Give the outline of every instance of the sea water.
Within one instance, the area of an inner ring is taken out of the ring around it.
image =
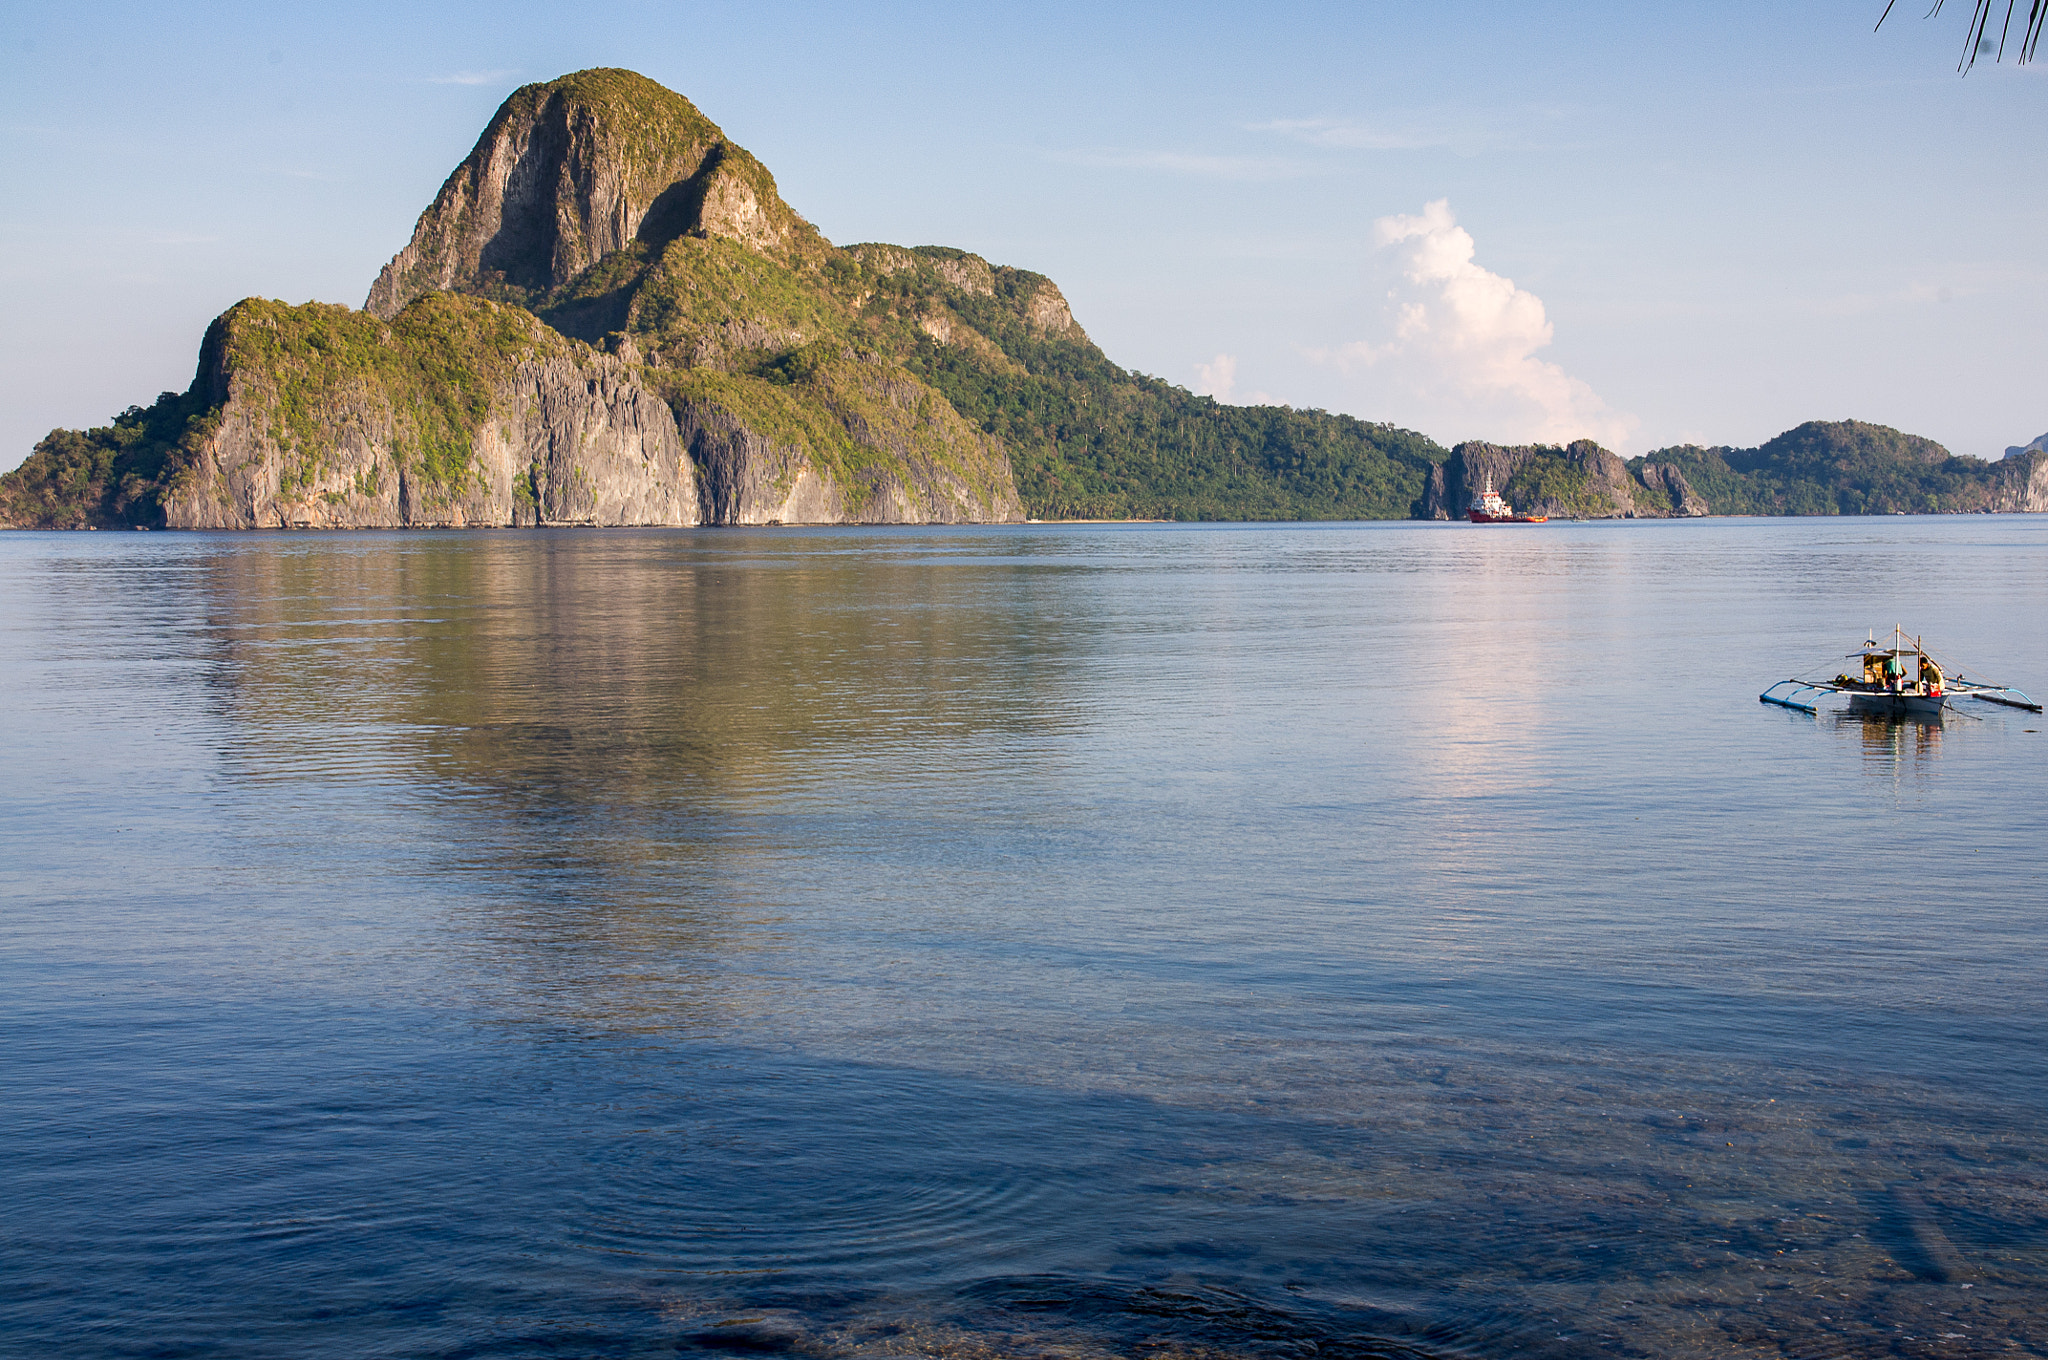
[[[1935,726],[1760,707],[1771,680],[1836,670],[1869,630],[1903,624],[1973,677],[2048,688],[2048,516],[1555,524],[0,536],[0,1351],[33,1356],[609,1356],[782,1352],[809,1357],[2048,1354],[2048,738],[2040,715],[1977,704]]]

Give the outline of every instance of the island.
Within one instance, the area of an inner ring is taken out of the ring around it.
[[[1627,460],[1586,440],[1561,447],[1463,443],[1448,451],[1419,433],[1319,410],[1228,405],[1116,365],[1087,336],[1052,279],[945,246],[834,245],[781,198],[771,173],[682,96],[632,71],[600,68],[521,88],[506,100],[357,308],[245,298],[206,328],[192,384],[86,431],[54,430],[0,484],[0,527],[185,529],[755,525],[809,523],[1014,523],[1029,519],[1280,520],[1455,518],[1485,478],[1522,509],[1559,518],[2048,510],[2048,451],[2032,447],[1996,463],[1951,455],[1934,442],[1859,421],[1809,422],[1756,449],[1678,447]]]

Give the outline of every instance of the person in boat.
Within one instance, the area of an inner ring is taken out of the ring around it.
[[[1900,691],[1904,674],[1904,667],[1902,659],[1895,655],[1887,657],[1884,664],[1885,687],[1888,692],[1896,694]]]
[[[1939,665],[1932,658],[1922,654],[1919,667],[1922,692],[1927,695],[1937,697],[1943,693],[1944,681],[1945,677]]]

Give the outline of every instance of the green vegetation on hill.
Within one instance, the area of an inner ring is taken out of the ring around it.
[[[42,439],[21,466],[0,477],[0,525],[47,529],[155,527],[163,523],[162,497],[171,477],[195,459],[218,421],[218,411],[197,391],[164,393],[148,408],[130,406],[107,426],[81,431],[59,429]]]
[[[1782,516],[1969,512],[1989,507],[2002,486],[2003,470],[1983,460],[1952,455],[1936,442],[1879,425],[1855,421],[1805,423],[1755,448],[1680,446],[1659,450],[1630,461],[1632,472],[1651,462],[1676,465],[1715,514]]]
[[[1726,446],[1709,447],[1684,445],[1665,448],[1627,461],[1630,471],[1640,476],[1648,463],[1662,463],[1676,466],[1696,493],[1708,503],[1712,513],[1741,515],[1767,513],[1755,509],[1752,488],[1743,476],[1728,464],[1725,455],[1736,451]]]
[[[615,252],[536,305],[539,315],[562,333],[594,343],[615,332],[630,333],[652,362],[676,366],[750,367],[806,343],[849,335],[853,323],[850,310],[820,271],[800,271],[724,238],[680,237],[656,249],[639,242]]]
[[[714,403],[752,431],[781,446],[800,450],[844,487],[864,486],[894,471],[908,457],[946,466],[987,498],[999,489],[981,485],[980,460],[959,457],[975,436],[948,402],[898,361],[901,337],[862,326],[856,314],[864,271],[842,252],[789,264],[724,237],[681,236],[655,248],[641,241],[611,254],[537,304],[542,317],[565,333],[595,344],[628,338],[643,363],[640,379],[679,408],[685,403]]]
[[[1599,518],[1614,513],[1609,498],[1593,484],[1593,479],[1586,469],[1570,460],[1562,449],[1544,448],[1514,473],[1505,486],[1496,488],[1508,503],[1528,511],[1541,507],[1544,512],[1560,518]]]
[[[948,348],[926,340],[911,357],[910,368],[938,388],[966,418],[1005,441],[1026,508],[1035,518],[1150,518],[1174,520],[1257,520],[1397,518],[1412,514],[1426,482],[1431,455],[1443,452],[1419,435],[1318,412],[1227,406],[1143,375],[1030,367],[1022,377],[991,370]]]
[[[1114,365],[1077,327],[1055,329],[1031,319],[1056,292],[1042,275],[988,265],[962,252],[928,247],[909,252],[918,262],[875,280],[862,313],[878,337],[895,348],[908,368],[936,388],[969,421],[1005,443],[1027,511],[1035,518],[1151,518],[1175,520],[1247,520],[1397,518],[1416,513],[1431,464],[1447,455],[1439,446],[1417,434],[1318,411],[1229,406]],[[942,314],[952,338],[941,343],[915,320]],[[959,284],[932,266],[946,264],[973,283],[987,274],[987,291]]]

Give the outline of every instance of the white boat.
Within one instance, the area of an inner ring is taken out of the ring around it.
[[[1483,524],[1510,523],[1547,523],[1548,515],[1519,514],[1492,488],[1490,474],[1485,480],[1484,489],[1474,497],[1468,509],[1468,517],[1472,523]]]
[[[1857,672],[1842,671],[1829,680],[1791,678],[1774,683],[1758,696],[1761,703],[1817,714],[1817,699],[1824,694],[1845,694],[1850,713],[1899,718],[1939,718],[1957,699],[1970,698],[2041,713],[2043,706],[2015,687],[1964,678],[1957,667],[1943,665],[1926,649],[1919,635],[1907,640],[1902,627],[1895,625],[1894,642],[1887,647],[1870,634],[1861,648],[1846,657],[1861,663]]]

